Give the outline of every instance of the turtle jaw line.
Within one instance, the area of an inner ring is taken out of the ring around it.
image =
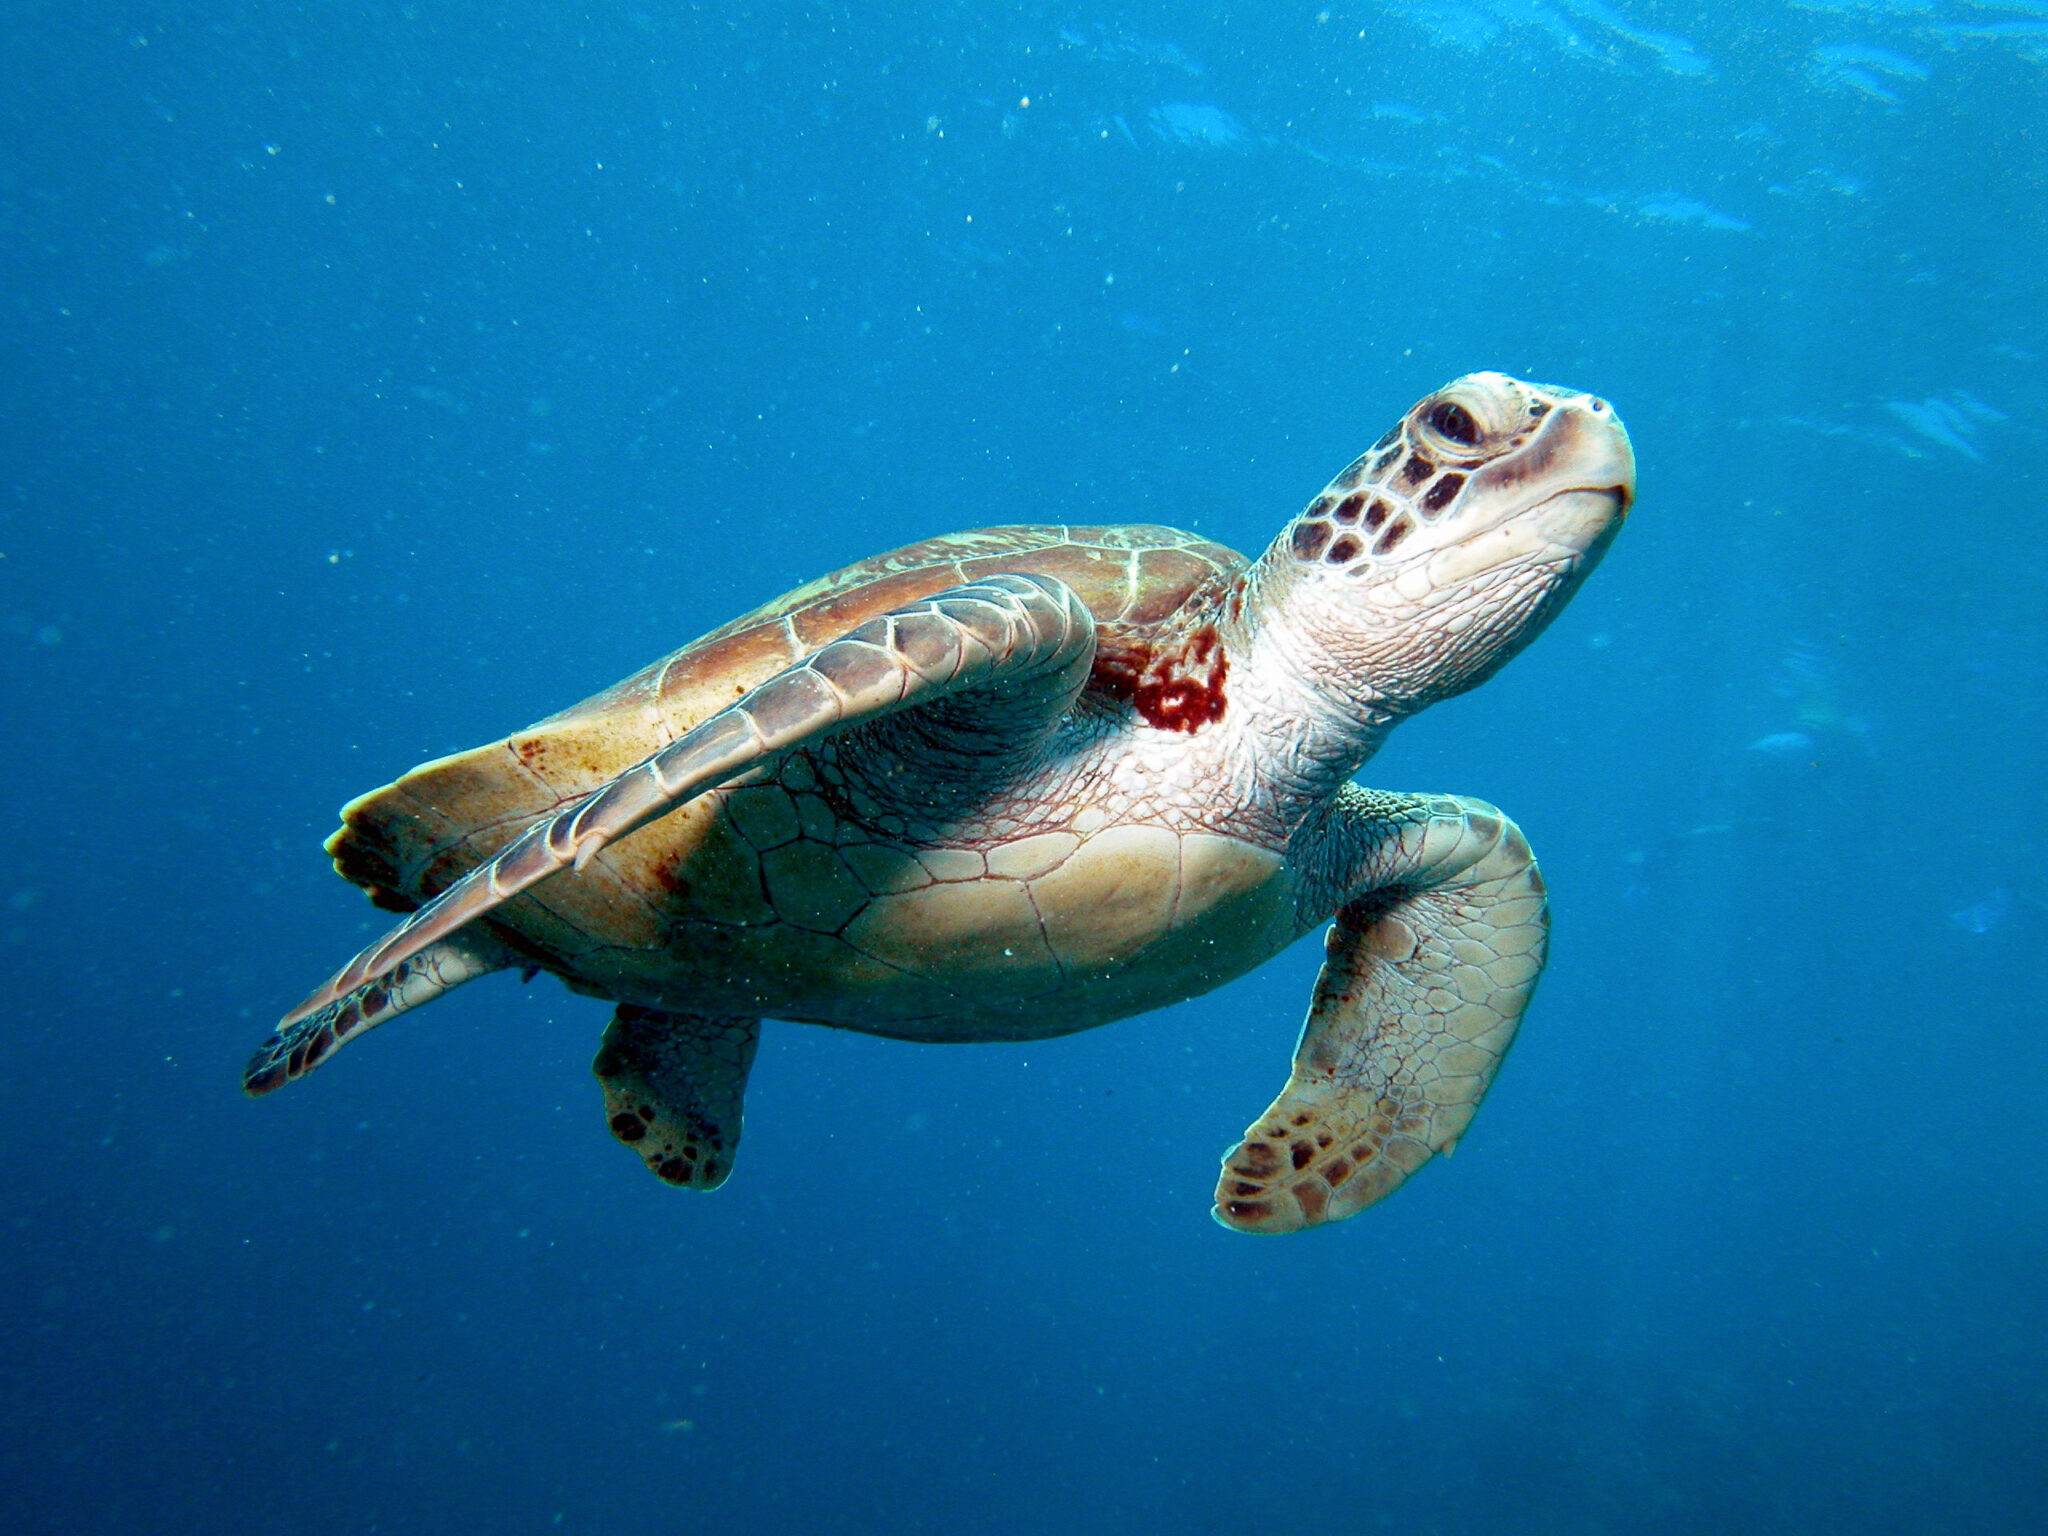
[[[1342,570],[1367,593],[1391,581],[1402,603],[1433,609],[1457,596],[1468,581],[1489,579],[1507,567],[1554,567],[1561,576],[1607,542],[1625,519],[1630,498],[1626,485],[1584,486],[1565,488],[1482,524],[1462,527],[1455,517],[1431,531],[1439,536],[1390,557],[1366,554]]]
[[[1527,520],[1546,541],[1578,558],[1601,545],[1625,522],[1632,502],[1632,490],[1626,483],[1576,486],[1560,490],[1527,509],[1519,518]]]
[[[1428,561],[1467,546],[1477,552],[1482,541],[1505,534],[1511,547],[1494,564],[1523,560],[1533,563],[1577,562],[1605,544],[1625,521],[1633,497],[1627,484],[1586,484],[1562,488],[1477,527],[1459,528],[1454,519],[1431,548],[1417,551],[1412,559]],[[1531,554],[1530,544],[1541,546],[1542,554]]]

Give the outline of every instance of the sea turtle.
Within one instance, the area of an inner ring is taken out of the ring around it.
[[[1350,782],[1398,721],[1489,676],[1546,626],[1605,550],[1633,496],[1632,448],[1610,406],[1586,394],[1479,372],[1428,396],[1319,494],[1256,561],[1169,527],[1007,526],[934,538],[842,569],[734,621],[595,697],[493,744],[429,763],[350,804],[327,847],[340,873],[406,919],[291,1012],[250,1061],[244,1086],[259,1095],[309,1071],[341,1043],[487,971],[537,968],[618,1005],[595,1062],[612,1130],[669,1183],[708,1190],[726,1179],[740,1137],[742,1096],[764,1015],[916,1041],[1020,1041],[1065,1034],[1193,997],[1245,973],[1327,922],[1327,953],[1284,1091],[1226,1158],[1213,1214],[1237,1231],[1288,1231],[1353,1215],[1460,1138],[1508,1047],[1544,960],[1545,890],[1523,835],[1490,804],[1443,794],[1386,794]]]

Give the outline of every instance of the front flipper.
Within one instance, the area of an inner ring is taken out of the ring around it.
[[[1508,1049],[1544,962],[1548,922],[1543,882],[1527,843],[1515,826],[1483,802],[1445,797],[1398,797],[1353,790],[1340,804],[1343,820],[1335,835],[1361,837],[1363,882],[1337,915],[1287,1087],[1224,1162],[1214,1213],[1221,1224],[1245,1232],[1283,1232],[1343,1219],[1389,1194],[1437,1151],[1449,1153],[1466,1128]]]
[[[480,931],[471,930],[426,946],[379,976],[336,996],[317,1009],[284,1022],[256,1051],[244,1070],[243,1087],[250,1096],[261,1096],[311,1071],[335,1049],[355,1037],[470,980],[516,963],[509,951]]]
[[[943,592],[867,622],[775,676],[598,790],[537,824],[416,912],[286,1015],[281,1030],[325,1009],[535,884],[572,865],[581,868],[609,843],[787,750],[863,722],[980,691],[999,692],[1012,709],[1049,719],[1064,711],[1084,685],[1095,651],[1093,615],[1073,590],[1053,577],[1001,575]]]
[[[758,1045],[760,1020],[751,1018],[709,1017],[621,1005],[607,1030],[593,1068],[603,1085],[610,1128],[616,1137],[639,1152],[652,1172],[670,1184],[707,1191],[720,1186],[731,1170],[741,1131],[744,1088]]]

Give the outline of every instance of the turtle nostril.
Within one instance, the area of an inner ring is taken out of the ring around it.
[[[1596,414],[1604,413],[1607,409],[1606,402],[1596,397],[1589,399],[1589,409]]]

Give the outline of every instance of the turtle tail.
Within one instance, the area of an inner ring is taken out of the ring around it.
[[[243,1088],[248,1095],[261,1096],[309,1072],[343,1043],[468,981],[515,963],[504,947],[485,935],[462,931],[429,946],[386,973],[365,982],[304,1017],[284,1025],[258,1048],[243,1072]]]

